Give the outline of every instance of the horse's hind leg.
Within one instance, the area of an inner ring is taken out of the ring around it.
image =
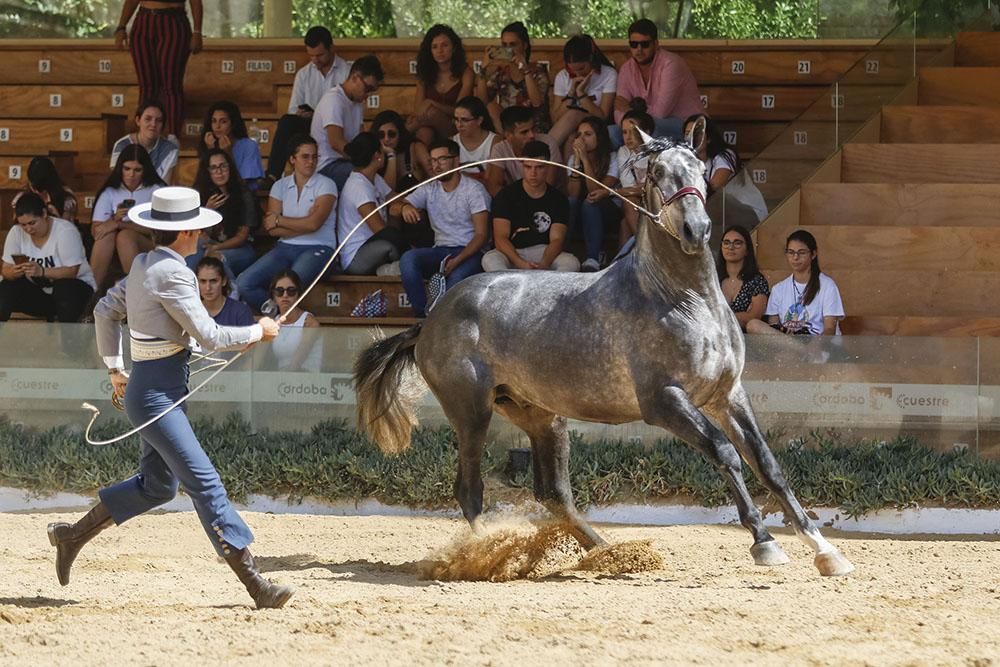
[[[454,495],[472,529],[478,531],[482,528],[479,520],[483,507],[483,484],[481,472],[481,461],[488,429],[492,416],[492,389],[484,387],[482,382],[463,383],[455,380],[446,393],[435,393],[456,434],[458,445],[458,464],[454,490]]]
[[[496,406],[496,410],[525,432],[531,440],[535,498],[544,505],[551,513],[567,522],[572,527],[574,538],[587,550],[606,543],[586,522],[577,510],[573,498],[569,472],[570,446],[565,418],[533,406],[519,407],[509,400],[500,400]]]
[[[792,524],[798,536],[816,552],[814,563],[820,573],[827,576],[844,575],[854,570],[854,566],[831,544],[823,537],[805,513],[789,487],[775,458],[758,427],[749,399],[742,387],[737,386],[733,391],[728,413],[720,421],[724,429],[757,476],[781,505],[785,516]]]
[[[790,560],[763,524],[763,520],[748,491],[742,473],[742,464],[738,453],[721,431],[712,424],[698,408],[693,405],[684,391],[676,387],[666,387],[661,390],[658,396],[650,396],[641,407],[644,420],[649,424],[667,429],[679,438],[700,451],[718,471],[732,492],[741,523],[752,534],[754,542],[751,548],[751,555],[757,565],[772,566],[786,564]]]

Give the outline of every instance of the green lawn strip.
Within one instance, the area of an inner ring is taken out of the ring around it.
[[[232,498],[239,501],[254,493],[297,500],[307,496],[333,501],[353,501],[371,497],[385,503],[421,508],[455,508],[452,492],[457,458],[451,429],[417,429],[412,447],[399,457],[383,456],[366,438],[340,421],[323,422],[310,431],[251,431],[248,424],[232,415],[222,422],[197,421],[194,428],[220,473]],[[774,452],[802,505],[839,507],[849,516],[860,516],[877,509],[921,506],[1000,507],[1000,465],[966,452],[937,452],[905,436],[889,442],[840,442],[837,438],[814,433]],[[574,432],[570,475],[579,507],[620,502],[653,502],[676,499],[712,506],[732,504],[727,487],[700,455],[676,440],[660,440],[650,445],[617,440],[584,441]],[[87,493],[132,475],[136,469],[139,438],[107,447],[87,446],[79,432],[66,428],[33,430],[0,419],[0,484],[42,494],[60,491]],[[529,497],[531,487],[531,472],[507,478],[505,452],[493,446],[485,451],[482,473]],[[767,491],[744,465],[750,492],[763,503]],[[108,422],[94,435],[107,438],[125,429],[125,422]]]

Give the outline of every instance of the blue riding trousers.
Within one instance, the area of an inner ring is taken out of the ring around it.
[[[253,533],[231,504],[218,473],[195,436],[182,404],[140,432],[142,449],[138,475],[101,490],[99,495],[117,525],[174,499],[179,485],[191,499],[201,522],[219,556],[225,556],[229,545],[240,550],[253,542]],[[185,351],[163,359],[135,362],[126,390],[125,407],[130,422],[134,425],[141,424],[164,410],[187,392],[189,352]]]

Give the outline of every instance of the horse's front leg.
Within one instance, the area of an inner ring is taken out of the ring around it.
[[[845,575],[854,570],[854,566],[830,543],[820,533],[803,510],[786,482],[779,465],[762,434],[756,421],[749,398],[742,386],[738,383],[731,393],[727,413],[719,415],[721,425],[756,475],[782,506],[786,519],[790,521],[800,539],[815,550],[814,564],[823,576]]]
[[[717,470],[732,491],[742,525],[751,533],[754,541],[750,551],[756,565],[772,566],[785,564],[790,560],[765,527],[762,518],[749,493],[742,475],[742,464],[738,453],[720,430],[710,422],[700,410],[692,404],[686,392],[677,387],[670,386],[647,392],[640,391],[640,395],[648,397],[641,404],[643,419],[648,423],[668,430],[688,444],[701,452]]]

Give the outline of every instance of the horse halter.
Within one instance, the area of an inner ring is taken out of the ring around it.
[[[641,209],[647,215],[669,234],[679,241],[681,241],[681,237],[673,225],[668,225],[662,224],[661,219],[662,214],[671,205],[686,196],[694,196],[698,198],[704,207],[706,201],[704,195],[697,187],[689,185],[682,187],[668,197],[664,198],[659,211],[655,216],[648,211]],[[656,185],[655,186],[660,193],[662,198],[663,194]]]

